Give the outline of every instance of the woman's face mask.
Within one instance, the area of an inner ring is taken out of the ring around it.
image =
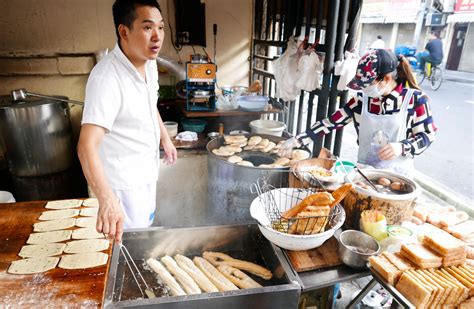
[[[373,98],[378,98],[384,95],[385,91],[385,87],[384,86],[381,90],[378,86],[380,83],[381,82],[374,84],[370,85],[363,89],[362,90],[364,93],[366,95]]]

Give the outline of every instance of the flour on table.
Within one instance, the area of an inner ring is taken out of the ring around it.
[[[64,249],[64,253],[77,253],[96,252],[105,250],[109,248],[110,243],[108,240],[104,239],[82,239],[84,240],[79,240],[67,242],[66,244],[66,248]]]
[[[99,208],[85,208],[80,210],[80,216],[91,217],[97,217]]]
[[[18,255],[23,258],[38,257],[49,257],[61,254],[64,250],[66,248],[66,244],[60,243],[47,243],[49,244],[44,244],[26,245],[22,247]]]
[[[82,200],[74,199],[70,199],[66,200],[60,200],[50,201],[46,204],[45,208],[52,209],[63,209],[74,208],[78,207],[82,205]]]
[[[74,229],[72,235],[72,239],[90,239],[103,238],[105,237],[103,233],[98,233],[95,227],[88,227],[84,228],[80,228],[75,230]]]
[[[59,261],[59,257],[39,257],[37,258],[31,258],[13,261],[8,270],[8,273],[15,274],[31,274],[43,272],[47,271],[51,269],[55,268]]]
[[[81,227],[87,227],[94,228],[96,227],[97,217],[81,217],[76,219],[76,226]]]
[[[89,268],[104,265],[108,259],[108,255],[104,253],[100,252],[94,252],[92,253],[87,253],[67,255],[62,256],[60,262],[58,266],[59,268],[68,269],[76,269]]]
[[[70,218],[79,215],[80,211],[81,210],[75,209],[64,209],[62,210],[56,210],[46,211],[42,212],[42,213],[38,219],[41,220],[52,220]]]
[[[44,232],[49,231],[60,230],[72,227],[75,225],[75,219],[73,218],[69,218],[65,219],[62,219],[40,222],[33,224],[34,232]]]
[[[85,200],[84,200],[82,204],[82,206],[89,207],[99,207],[99,203],[97,198],[89,198]]]
[[[69,240],[71,238],[72,232],[71,230],[57,230],[59,231],[54,231],[39,233],[31,233],[27,241],[27,244],[34,244],[53,243],[60,242],[65,240]]]

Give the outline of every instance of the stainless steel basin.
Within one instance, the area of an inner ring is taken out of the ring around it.
[[[109,308],[122,307],[189,308],[248,308],[252,307],[265,308],[297,308],[301,287],[297,282],[289,266],[278,248],[269,243],[260,233],[256,225],[236,225],[234,226],[217,226],[194,228],[170,229],[154,228],[129,231],[124,233],[123,242],[140,268],[149,286],[153,288],[158,297],[153,299],[143,299],[133,280],[122,256],[119,255],[119,246],[114,246],[106,289],[104,305]],[[189,257],[200,255],[207,250],[227,253],[234,257],[256,263],[270,269],[275,277],[268,281],[256,277],[252,277],[264,287],[260,288],[172,297],[166,295],[164,287],[158,283],[156,275],[143,265],[145,260],[150,257],[159,258],[166,255],[182,254]]]

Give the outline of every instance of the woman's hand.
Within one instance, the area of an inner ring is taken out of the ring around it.
[[[176,162],[177,158],[177,151],[171,140],[168,138],[169,139],[165,139],[162,141],[162,145],[165,153],[164,158],[164,162],[169,165],[173,165]]]
[[[382,160],[392,160],[401,155],[402,153],[403,148],[403,144],[401,143],[389,143],[381,148],[379,151],[379,158]]]

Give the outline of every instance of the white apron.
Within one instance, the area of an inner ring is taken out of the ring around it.
[[[359,141],[358,162],[365,164],[371,165],[376,168],[386,169],[390,169],[405,176],[412,177],[414,167],[413,158],[406,156],[399,156],[392,160],[382,160],[378,159],[378,150],[381,148],[372,143],[373,138],[376,133],[380,131],[387,137],[389,143],[398,142],[406,138],[406,122],[408,111],[408,106],[415,90],[413,89],[408,89],[403,100],[399,112],[395,114],[389,114],[383,115],[373,114],[369,112],[368,96],[364,95],[359,129]]]
[[[155,182],[129,190],[114,190],[114,192],[121,202],[124,212],[125,217],[124,224],[124,229],[145,228],[150,227],[154,220],[156,205],[156,182]]]

